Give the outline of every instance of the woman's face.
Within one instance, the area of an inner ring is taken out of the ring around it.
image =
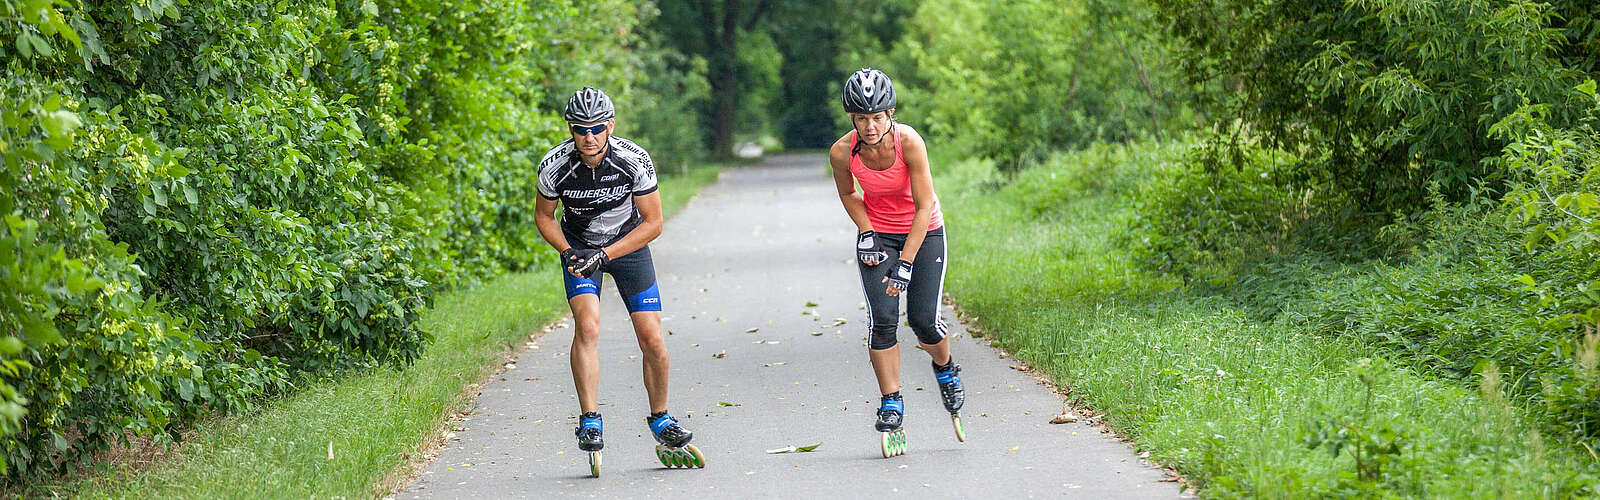
[[[859,139],[869,144],[877,144],[887,132],[892,122],[892,109],[873,113],[851,113],[850,116]]]

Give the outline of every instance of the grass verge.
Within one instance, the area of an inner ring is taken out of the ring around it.
[[[558,274],[546,269],[503,276],[477,288],[441,295],[421,323],[436,339],[413,365],[401,369],[383,368],[314,383],[247,415],[219,419],[196,430],[191,439],[170,458],[150,466],[111,471],[50,491],[94,498],[112,497],[258,498],[373,497],[387,493],[394,470],[412,461],[419,446],[439,430],[448,416],[464,408],[470,402],[465,389],[493,373],[502,359],[539,327],[567,313]],[[664,210],[670,216],[682,208],[701,187],[716,180],[720,167],[708,166],[661,178]]]
[[[1294,497],[1321,496],[1568,497],[1592,486],[1587,456],[1567,446],[1548,444],[1525,411],[1506,399],[1496,374],[1487,373],[1475,389],[1454,380],[1435,380],[1386,361],[1376,349],[1349,338],[1310,334],[1312,318],[1285,317],[1268,323],[1257,320],[1216,295],[1191,291],[1176,280],[1141,271],[1118,241],[1134,216],[1131,199],[1157,163],[1177,160],[1182,145],[1144,143],[1124,147],[1102,146],[1060,157],[1008,180],[981,162],[945,162],[937,176],[952,246],[947,290],[995,342],[1065,386],[1160,463],[1178,468],[1209,497]]]

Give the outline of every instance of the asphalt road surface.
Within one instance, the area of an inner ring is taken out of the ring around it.
[[[1084,423],[1048,424],[1064,408],[1061,399],[982,341],[967,334],[946,305],[954,359],[961,364],[968,397],[962,413],[968,441],[957,442],[927,359],[907,326],[900,329],[908,454],[882,459],[873,420],[879,397],[865,348],[865,308],[853,259],[854,228],[840,206],[821,154],[771,156],[763,164],[728,170],[665,226],[663,235],[652,244],[664,306],[663,321],[672,362],[669,411],[690,431],[709,462],[705,469],[665,469],[658,463],[644,416],[649,412],[641,379],[642,360],[623,306],[610,282],[602,292],[600,411],[606,419],[602,477],[590,478],[586,454],[577,449],[573,431],[579,409],[567,364],[572,322],[563,322],[484,388],[461,427],[415,481],[396,495],[402,498],[924,498],[1170,498],[1182,496],[1177,483],[1160,481],[1165,474],[1141,462],[1131,447]],[[768,449],[822,444],[809,453],[768,454]],[[950,220],[949,238],[961,238],[960,220]],[[948,265],[961,266],[961,256],[952,254]]]

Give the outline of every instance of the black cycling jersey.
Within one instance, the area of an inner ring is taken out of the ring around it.
[[[549,200],[559,200],[563,207],[561,226],[569,233],[581,236],[585,243],[595,247],[609,245],[639,225],[643,219],[633,203],[633,197],[646,195],[657,190],[656,175],[649,154],[633,142],[617,136],[610,136],[607,151],[598,166],[592,168],[583,163],[573,140],[568,139],[550,150],[540,162],[538,169],[538,189],[541,196]]]

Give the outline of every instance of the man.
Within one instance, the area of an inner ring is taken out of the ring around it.
[[[665,466],[705,466],[700,450],[687,445],[693,436],[666,413],[669,361],[662,334],[660,297],[648,244],[662,233],[663,217],[655,172],[648,152],[627,139],[613,136],[615,110],[608,96],[594,87],[583,87],[568,100],[564,115],[573,137],[551,149],[539,163],[536,223],[544,239],[560,252],[566,293],[577,325],[569,359],[582,413],[576,432],[580,449],[590,452],[591,474],[599,475],[599,451],[603,448],[601,416],[597,410],[599,299],[603,273],[610,274],[626,304],[643,358],[643,375],[651,413],[645,419],[659,444],[657,454]],[[564,207],[558,224],[554,213],[558,202]]]

